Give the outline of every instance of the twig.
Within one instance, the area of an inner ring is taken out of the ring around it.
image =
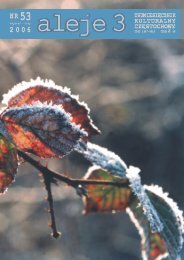
[[[50,218],[51,222],[49,226],[51,227],[52,231],[52,235],[54,238],[58,238],[60,236],[60,232],[57,231],[57,227],[56,226],[54,210],[52,193],[51,186],[52,183],[57,183],[57,181],[61,181],[65,183],[74,188],[79,196],[86,196],[87,194],[86,195],[85,185],[93,184],[94,185],[111,185],[119,187],[127,187],[129,186],[129,182],[126,178],[123,180],[118,182],[112,181],[95,180],[75,179],[71,178],[51,170],[44,166],[39,162],[34,159],[26,153],[23,152],[19,150],[18,151],[19,156],[29,163],[42,173],[46,190],[48,195],[47,200],[49,204],[49,208],[48,212],[50,213]]]
[[[50,176],[51,179],[55,179],[59,181],[63,182],[76,189],[80,186],[78,185],[87,185],[91,184],[98,185],[110,185],[120,187],[129,187],[129,182],[125,177],[125,180],[117,181],[90,180],[80,179],[74,179],[61,174],[51,170],[41,164],[26,153],[23,152],[19,150],[18,151],[19,156],[29,163],[41,172],[43,175]]]
[[[56,238],[60,237],[61,233],[57,231],[56,223],[55,218],[53,202],[52,190],[51,189],[52,179],[48,176],[43,174],[42,176],[43,176],[45,187],[48,195],[47,200],[49,204],[49,208],[48,211],[50,215],[51,221],[51,222],[49,226],[50,226],[53,232],[52,231],[52,235],[55,239]]]

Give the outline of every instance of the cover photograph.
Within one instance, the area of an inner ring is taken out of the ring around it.
[[[184,206],[184,11],[184,0],[113,0],[94,1],[80,0],[55,0],[51,1],[37,0],[24,1],[18,0],[0,0],[0,201],[0,260],[162,260],[184,260],[183,242],[184,224],[183,214]]]

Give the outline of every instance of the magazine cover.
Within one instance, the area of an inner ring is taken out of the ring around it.
[[[0,133],[0,209],[0,260],[133,260],[184,259],[183,243],[184,173],[184,52],[183,0],[113,0],[96,1],[78,0],[55,0],[51,1],[37,0],[24,1],[18,0],[0,0],[0,92],[1,96]]]

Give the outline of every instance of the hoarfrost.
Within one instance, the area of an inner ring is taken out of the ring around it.
[[[62,91],[70,95],[71,95],[71,92],[69,88],[65,86],[64,87],[56,85],[54,82],[55,81],[49,80],[47,79],[43,80],[39,77],[38,76],[35,80],[33,79],[32,78],[29,82],[23,81],[20,83],[14,86],[8,93],[3,95],[2,105],[3,104],[8,105],[9,100],[23,91],[28,89],[32,87],[38,86],[42,86],[50,89],[53,88],[57,90]],[[72,96],[75,97],[78,101],[78,96]]]
[[[149,235],[145,233],[145,224],[144,226],[139,223],[139,221],[136,217],[135,214],[132,209],[128,207],[126,210],[126,211],[130,218],[132,222],[133,222],[137,229],[141,238],[142,252],[142,256],[143,260],[147,260],[149,259],[148,254],[149,253],[147,249],[146,245],[148,244],[148,248],[150,248],[149,244],[150,242],[148,236]],[[159,260],[166,259],[168,257],[168,253],[167,252],[163,254],[162,254],[155,259],[155,260]]]
[[[163,225],[157,213],[150,200],[145,192],[145,190],[141,183],[140,174],[139,176],[140,169],[136,167],[130,166],[127,170],[127,176],[130,182],[130,186],[132,189],[134,193],[138,198],[140,202],[140,205],[143,207],[144,213],[149,221],[152,232],[158,232],[162,231],[163,227]]]
[[[88,143],[87,145],[87,149],[88,150],[84,151],[79,147],[76,150],[84,155],[84,157],[88,160],[93,164],[101,167],[104,169],[105,169],[111,173],[116,176],[123,177],[125,176],[127,167],[125,163],[121,160],[121,158],[114,153],[105,148],[99,146],[91,143]]]
[[[169,194],[163,191],[162,187],[161,187],[157,185],[152,185],[150,186],[144,185],[145,190],[151,191],[153,193],[161,198],[167,203],[170,208],[170,210],[175,218],[176,222],[172,224],[175,224],[177,229],[179,233],[177,249],[178,253],[182,249],[183,243],[184,226],[183,215],[183,211],[181,211],[178,207],[177,203],[172,199],[169,197],[168,196]],[[166,241],[167,240],[170,252],[172,254],[173,249],[173,245],[169,243],[171,243],[170,238],[165,236]]]
[[[39,101],[43,103],[47,102],[51,102],[53,104],[63,107],[66,112],[70,113],[72,117],[74,122],[75,122],[88,132],[89,136],[99,134],[100,130],[94,125],[92,120],[90,117],[90,110],[85,102],[80,102],[78,95],[72,95],[69,88],[55,85],[55,83],[51,80],[43,80],[38,77],[36,80],[30,80],[30,82],[22,82],[12,88],[8,93],[3,95],[3,99],[2,103],[7,105],[9,107],[18,107],[27,104],[31,105],[35,105],[35,102]]]
[[[50,148],[59,156],[61,152],[66,155],[77,146],[85,147],[85,143],[81,139],[87,136],[87,133],[74,123],[70,121],[71,119],[70,115],[66,113],[63,109],[53,106],[40,104],[40,105],[31,106],[25,105],[20,107],[16,107],[8,109],[2,116],[2,120],[5,125],[14,124],[20,125],[25,131],[25,132],[29,131],[39,138],[40,140]],[[14,135],[16,133],[9,133]]]

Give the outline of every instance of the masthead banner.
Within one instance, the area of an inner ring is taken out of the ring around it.
[[[74,10],[52,9],[0,9],[0,38],[3,39],[182,39],[181,26],[181,17],[182,11],[179,9],[72,9]]]

